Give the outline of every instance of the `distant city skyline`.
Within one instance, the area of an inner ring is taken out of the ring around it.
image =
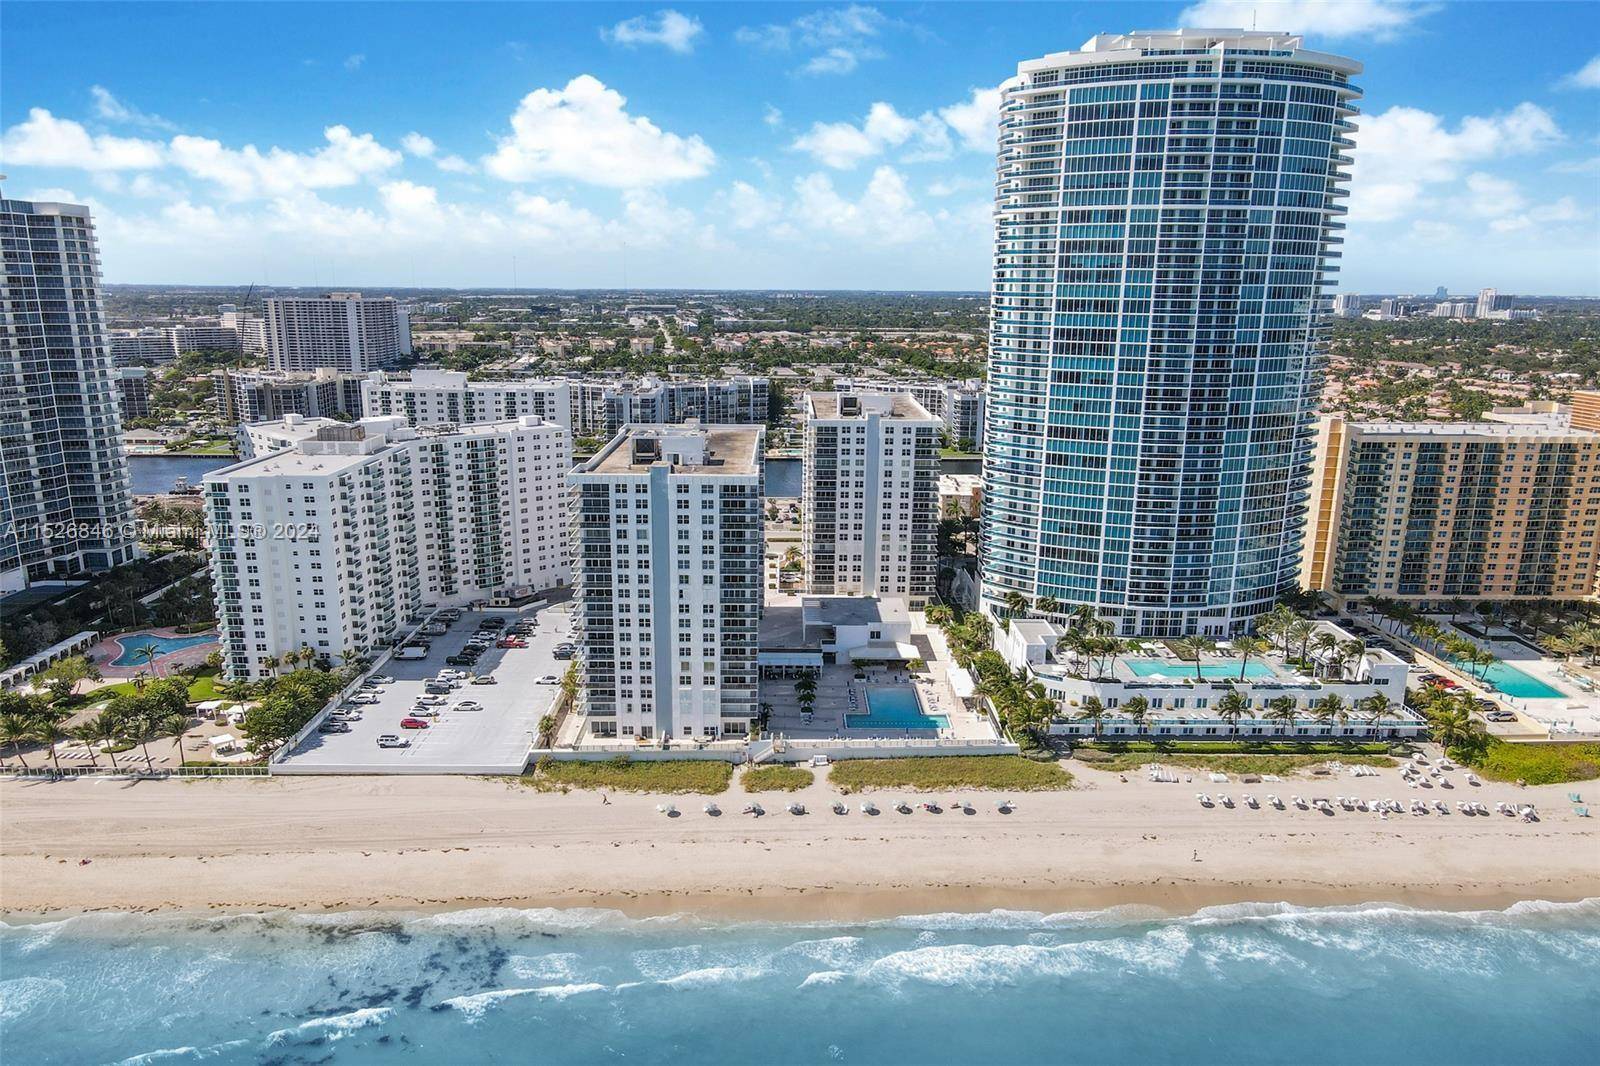
[[[1416,4],[1379,0],[1328,4],[1206,1],[1103,5],[986,5],[319,5],[317,33],[240,5],[12,5],[0,67],[0,163],[7,197],[83,202],[94,210],[107,283],[269,284],[338,288],[374,286],[985,291],[991,255],[995,102],[1018,57],[1075,49],[1092,35],[1148,27],[1256,25],[1304,34],[1311,48],[1353,56],[1365,65],[1341,291],[1424,293],[1443,281],[1454,292],[1599,295],[1600,56],[1595,55],[1592,8],[1567,3]]]

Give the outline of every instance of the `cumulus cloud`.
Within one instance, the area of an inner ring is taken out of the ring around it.
[[[836,234],[894,244],[907,243],[928,236],[934,228],[934,218],[918,208],[902,175],[891,166],[879,166],[861,196],[853,201],[839,194],[827,174],[814,173],[795,180],[796,214],[804,225]]]
[[[97,115],[104,120],[155,130],[176,131],[176,125],[158,115],[144,112],[120,100],[107,89],[99,85],[93,85],[90,89]]]
[[[645,45],[658,45],[681,54],[692,53],[695,41],[704,31],[702,23],[696,18],[671,9],[664,9],[651,16],[638,16],[621,21],[608,29],[602,29],[601,37],[609,42],[629,47]]]
[[[380,144],[371,134],[354,134],[347,126],[337,125],[324,129],[326,146],[306,154],[273,147],[264,152],[249,144],[240,149],[230,149],[217,140],[186,135],[174,136],[170,145],[171,162],[192,176],[213,183],[222,195],[234,200],[286,195],[304,190],[348,186],[378,176],[402,162],[401,153]]]
[[[436,153],[436,146],[432,139],[420,133],[412,131],[406,134],[401,138],[401,146],[406,153],[419,158],[430,158]]]
[[[1600,88],[1600,55],[1597,55],[1581,68],[1566,76],[1562,81],[1562,85],[1569,88],[1592,89]]]
[[[440,170],[453,173],[473,173],[477,170],[474,165],[465,159],[457,155],[452,154],[439,157],[434,162]]]
[[[1185,9],[1178,17],[1181,25],[1200,27],[1248,27],[1254,25],[1267,30],[1280,30],[1325,38],[1369,37],[1379,40],[1393,40],[1419,18],[1435,9],[1431,4],[1411,3],[1404,0],[1202,0]]]
[[[27,119],[9,128],[0,139],[0,157],[7,165],[22,166],[63,167],[95,171],[150,169],[162,166],[165,148],[159,141],[90,134],[83,125],[73,120],[56,118],[48,109],[32,108]]]
[[[348,55],[343,62],[344,68],[348,71],[355,71],[360,69],[364,65],[366,58],[365,54],[359,53]]]
[[[763,123],[772,128],[778,128],[782,126],[784,121],[782,111],[774,105],[768,104],[765,108],[763,115]]]
[[[880,58],[885,54],[876,42],[887,29],[898,24],[873,7],[862,5],[849,6],[815,11],[788,22],[741,28],[735,34],[736,40],[746,45],[770,51],[794,52],[807,55],[798,70],[807,74],[844,74],[853,71],[862,61]]]
[[[955,130],[963,146],[969,149],[993,153],[998,149],[998,120],[1002,88],[998,86],[990,89],[979,88],[971,90],[970,100],[943,108],[939,112],[942,119]]]
[[[837,169],[851,169],[861,162],[893,148],[908,148],[904,160],[912,162],[946,158],[950,155],[951,143],[944,121],[929,111],[916,118],[901,115],[890,103],[878,102],[872,105],[860,126],[846,122],[832,123],[814,123],[811,129],[793,142],[792,148],[807,153],[824,165]]]
[[[563,89],[537,89],[523,98],[511,119],[511,133],[499,140],[497,150],[482,161],[487,172],[506,181],[524,182],[546,177],[562,177],[615,188],[639,188],[704,176],[716,162],[715,152],[697,135],[682,136],[662,130],[646,117],[630,115],[625,109],[626,98],[587,73],[572,79]]]
[[[1475,163],[1536,151],[1559,142],[1563,136],[1550,113],[1527,101],[1506,113],[1492,116],[1468,116],[1452,132],[1438,114],[1399,105],[1362,120],[1356,136],[1350,213],[1353,221],[1388,221],[1411,213],[1435,186],[1455,182]]]

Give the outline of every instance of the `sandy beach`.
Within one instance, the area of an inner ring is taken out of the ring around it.
[[[1544,818],[1532,825],[1508,817],[1328,815],[1309,810],[1203,809],[1193,795],[1210,783],[1162,784],[1079,768],[1079,786],[1068,792],[1018,795],[1015,813],[999,814],[992,795],[973,794],[975,813],[899,814],[888,807],[902,792],[874,793],[883,814],[841,816],[828,810],[836,793],[823,782],[795,795],[812,813],[785,814],[786,794],[764,794],[765,818],[739,815],[748,798],[737,786],[717,799],[725,812],[719,819],[702,813],[702,797],[672,797],[682,816],[660,815],[655,795],[536,792],[506,781],[466,778],[286,778],[132,782],[107,779],[0,781],[0,907],[10,918],[100,910],[445,909],[485,906],[613,907],[631,915],[684,912],[750,917],[845,920],[897,914],[1001,908],[1062,911],[1138,902],[1180,912],[1231,901],[1286,901],[1311,905],[1379,901],[1448,908],[1500,907],[1520,899],[1572,900],[1600,896],[1600,821],[1576,818],[1561,786],[1523,789],[1497,784],[1422,792],[1427,799],[1534,802]],[[1294,779],[1268,786],[1226,786],[1232,792],[1413,798],[1393,769],[1376,778]]]

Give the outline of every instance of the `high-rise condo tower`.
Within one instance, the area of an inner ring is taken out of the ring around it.
[[[1334,283],[1357,90],[1348,80],[1362,68],[1351,60],[1304,49],[1297,35],[1239,30],[1174,30],[1095,36],[1080,50],[1023,62],[1002,95],[984,493],[982,598],[986,611],[1004,614],[1024,600],[1055,599],[1064,611],[1089,604],[1127,635],[1229,634],[1241,630],[1295,584],[1307,498],[1327,290]]]

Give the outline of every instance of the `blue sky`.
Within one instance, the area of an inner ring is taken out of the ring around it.
[[[587,287],[986,289],[988,282],[994,98],[1020,60],[1078,47],[1094,33],[1171,26],[1250,25],[1304,32],[1311,47],[1353,56],[1367,65],[1343,278],[1346,291],[1476,291],[1600,295],[1600,5],[1584,3],[1409,3],[1402,0],[1197,0],[1191,3],[1047,4],[546,4],[6,4],[0,19],[0,161],[7,195],[67,198],[95,207],[107,281],[147,282]]]

